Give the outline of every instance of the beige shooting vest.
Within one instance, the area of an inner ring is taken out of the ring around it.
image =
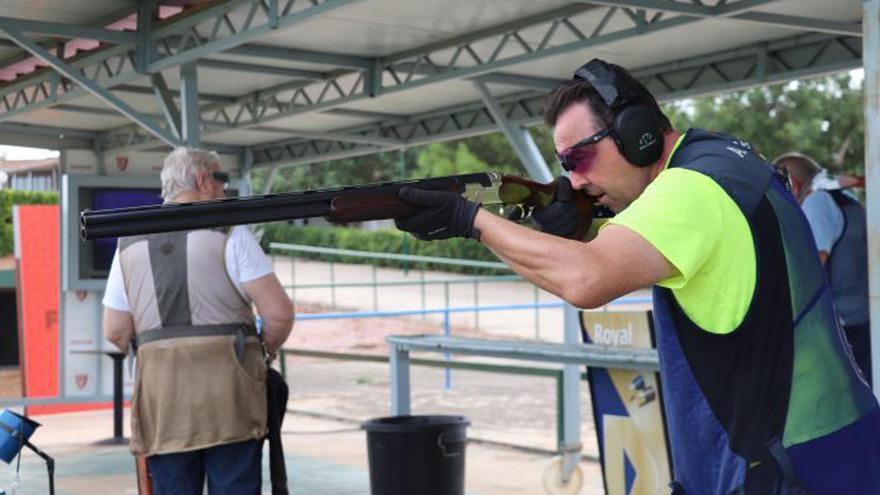
[[[250,307],[234,287],[226,270],[225,259],[226,230],[201,230],[120,238],[119,253],[125,287],[138,339],[147,341],[137,347],[137,369],[131,407],[131,451],[139,456],[182,452],[265,437],[267,424],[266,367],[258,337],[244,335],[244,328],[252,331],[254,319]]]

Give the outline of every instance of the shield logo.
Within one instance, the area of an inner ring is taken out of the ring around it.
[[[75,294],[77,298],[80,302],[84,301],[88,296],[88,291],[79,289],[81,290],[75,290]]]
[[[117,167],[121,172],[125,171],[129,163],[129,157],[127,156],[121,155],[117,155],[115,158]]]
[[[86,386],[88,382],[89,375],[84,373],[80,373],[82,374],[76,374],[74,378],[75,378],[75,383],[77,387],[81,390],[83,390]]]

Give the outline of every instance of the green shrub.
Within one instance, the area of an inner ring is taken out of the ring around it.
[[[58,204],[58,194],[54,192],[30,191],[6,190],[0,190],[0,256],[5,256],[12,253],[14,249],[14,238],[12,221],[13,205],[24,204]]]
[[[299,244],[313,246],[383,253],[403,254],[495,262],[500,260],[483,245],[475,241],[467,239],[455,239],[431,242],[421,241],[403,232],[391,229],[371,231],[348,227],[312,226],[298,226],[278,223],[264,224],[264,234],[261,241],[264,249],[268,250],[271,243]],[[510,270],[479,268],[430,263],[408,263],[396,260],[374,260],[358,257],[312,253],[296,253],[297,257],[328,261],[369,264],[374,263],[379,266],[399,268],[421,268],[471,274],[509,274]],[[278,250],[277,254],[287,254],[290,252]]]

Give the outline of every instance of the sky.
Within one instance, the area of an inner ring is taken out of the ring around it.
[[[40,159],[52,157],[56,157],[59,155],[58,151],[35,148],[22,147],[16,146],[0,145],[0,157],[4,157],[8,160],[17,160]]]

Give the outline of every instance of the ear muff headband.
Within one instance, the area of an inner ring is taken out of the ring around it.
[[[593,59],[575,71],[574,77],[590,83],[600,96],[613,115],[612,127],[610,132],[621,153],[628,162],[641,167],[647,166],[659,160],[663,146],[662,134],[659,123],[650,107],[636,101],[637,94],[633,89],[621,82],[613,69],[601,59]]]

